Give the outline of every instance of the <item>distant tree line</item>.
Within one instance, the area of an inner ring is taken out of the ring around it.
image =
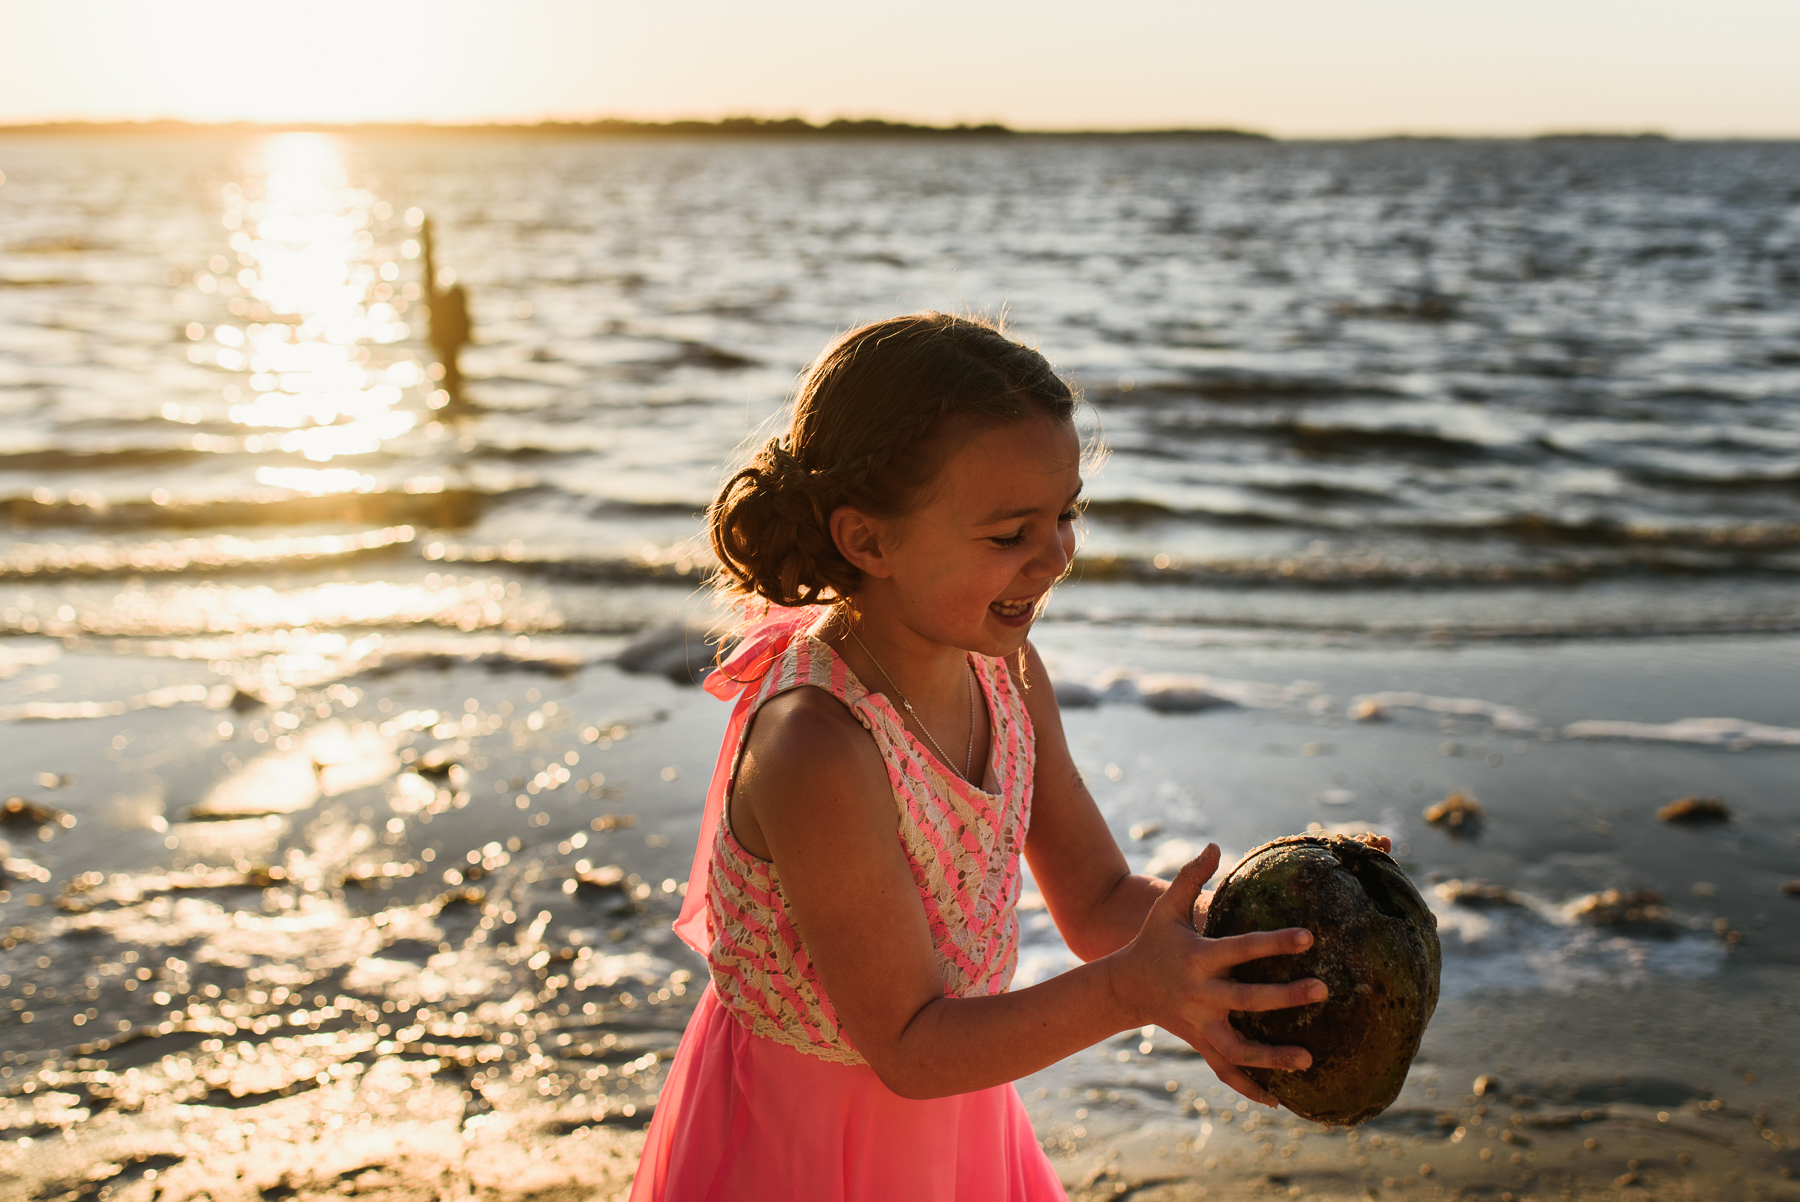
[[[606,118],[589,121],[548,121],[532,124],[447,125],[420,123],[197,123],[166,119],[137,122],[70,122],[0,125],[0,134],[117,134],[258,133],[279,132],[535,134],[574,136],[646,137],[861,138],[930,137],[1166,137],[1226,141],[1273,141],[1267,134],[1223,128],[1185,128],[1126,130],[1019,131],[999,123],[929,125],[870,118],[838,118],[816,124],[799,117],[775,118],[735,116],[712,121],[688,120],[653,122]]]

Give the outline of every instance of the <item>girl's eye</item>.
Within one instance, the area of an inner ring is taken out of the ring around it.
[[[991,536],[990,541],[999,548],[1010,548],[1020,545],[1024,541],[1025,535],[1023,529],[1011,535],[1001,536]]]
[[[1061,523],[1071,523],[1077,520],[1080,516],[1080,506],[1074,506],[1058,515],[1058,521]]]

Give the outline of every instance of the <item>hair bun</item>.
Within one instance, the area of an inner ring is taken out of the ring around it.
[[[764,472],[771,482],[779,486],[804,485],[825,474],[807,466],[788,450],[786,437],[774,437],[765,444],[756,459],[764,465]]]

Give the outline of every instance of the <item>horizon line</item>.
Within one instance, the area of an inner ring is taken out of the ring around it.
[[[174,117],[0,122],[0,134],[197,133],[370,133],[407,131],[436,133],[658,136],[708,135],[763,136],[1139,137],[1163,137],[1244,142],[1423,140],[1516,141],[1523,140],[1751,141],[1790,141],[1800,136],[1755,134],[1677,135],[1654,129],[1548,129],[1535,132],[1481,133],[1406,130],[1335,134],[1275,134],[1237,127],[1161,126],[1098,128],[1020,128],[997,122],[934,124],[875,118],[838,117],[816,123],[798,116],[774,117],[742,115],[717,118],[678,118],[660,122],[619,117],[461,122],[414,120],[325,121],[195,120]]]

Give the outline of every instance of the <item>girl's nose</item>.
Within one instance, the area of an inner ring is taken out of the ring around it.
[[[1060,525],[1026,566],[1025,574],[1034,579],[1057,579],[1068,569],[1071,562],[1072,533],[1067,539]]]

